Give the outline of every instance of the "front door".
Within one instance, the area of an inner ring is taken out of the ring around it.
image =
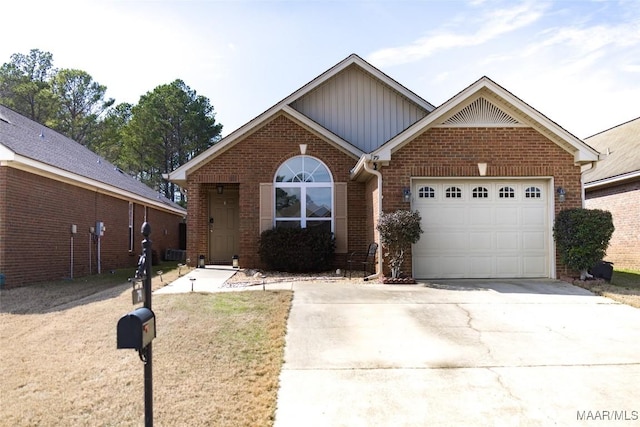
[[[222,187],[222,193],[215,191],[209,192],[209,262],[215,264],[231,264],[233,256],[238,254],[239,244],[239,194],[237,186],[232,186],[226,185]]]

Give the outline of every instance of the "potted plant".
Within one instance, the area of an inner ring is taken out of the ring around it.
[[[404,256],[412,244],[418,241],[423,230],[421,228],[421,217],[418,211],[398,210],[391,213],[382,213],[378,222],[377,229],[380,234],[380,240],[384,248],[384,255],[388,260],[388,265],[391,272],[391,278],[383,278],[383,283],[415,283],[412,277],[403,277],[402,272],[402,265],[404,261]]]

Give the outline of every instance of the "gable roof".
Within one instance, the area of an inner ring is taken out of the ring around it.
[[[417,116],[415,120],[432,111],[435,107],[355,54],[352,54],[279,102],[255,118],[239,128],[205,151],[191,160],[165,176],[166,179],[184,186],[186,182],[187,175],[222,153],[269,121],[280,115],[285,115],[310,131],[325,139],[332,145],[356,159],[362,156],[367,150],[366,146],[360,145],[350,137],[350,133],[331,130],[320,118],[307,116],[308,111],[303,106],[305,98],[311,98],[314,92],[341,73],[353,67],[364,73],[372,79],[389,88],[401,98],[411,103],[424,113]]]
[[[585,188],[615,183],[621,180],[640,176],[640,117],[596,134],[584,140],[602,153],[602,159],[595,168],[585,173]]]
[[[533,128],[573,155],[576,164],[583,164],[597,161],[599,153],[591,147],[490,79],[484,76],[438,107],[428,115],[372,153],[371,156],[376,156],[381,162],[390,161],[392,153],[396,151],[430,127],[444,126],[502,126],[517,127],[524,126]],[[476,110],[484,108],[489,111],[471,113],[468,108],[473,105],[477,105]],[[486,123],[487,119],[493,122]]]
[[[186,210],[162,196],[157,192],[120,170],[112,164],[77,142],[4,106],[0,104],[0,164],[25,170],[40,175],[70,183],[74,185],[94,189],[99,189],[117,197],[135,200],[144,204],[182,215],[186,215]]]

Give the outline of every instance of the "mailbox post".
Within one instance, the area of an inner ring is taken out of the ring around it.
[[[151,311],[152,307],[152,291],[151,278],[152,273],[151,269],[152,259],[151,241],[149,238],[151,230],[149,223],[145,221],[142,226],[141,231],[144,237],[142,244],[144,260],[144,294],[145,296],[144,307]],[[144,379],[145,401],[145,427],[153,427],[153,409],[152,364],[152,342],[150,342],[144,349],[146,352],[144,366]]]
[[[141,231],[144,237],[142,244],[142,254],[139,259],[134,281],[134,304],[141,301],[136,297],[140,288],[136,286],[136,281],[142,281],[144,307],[138,308],[122,317],[117,324],[117,348],[131,348],[137,350],[141,359],[144,363],[145,422],[145,427],[153,427],[152,350],[152,341],[156,335],[155,315],[152,310],[151,266],[152,260],[151,241],[149,237],[151,230],[150,226],[146,221],[142,226]]]

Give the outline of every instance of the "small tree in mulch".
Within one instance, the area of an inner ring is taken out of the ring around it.
[[[409,250],[410,246],[418,241],[423,230],[421,228],[421,217],[418,211],[398,210],[391,213],[382,213],[378,222],[377,229],[380,234],[380,239],[383,246],[386,249],[385,256],[388,260],[389,267],[393,278],[400,278],[401,276],[405,252]]]
[[[568,268],[580,272],[580,279],[585,280],[588,276],[587,271],[604,258],[607,249],[614,230],[612,216],[609,211],[594,209],[575,208],[560,211],[556,217],[553,229],[553,234],[561,260]]]

